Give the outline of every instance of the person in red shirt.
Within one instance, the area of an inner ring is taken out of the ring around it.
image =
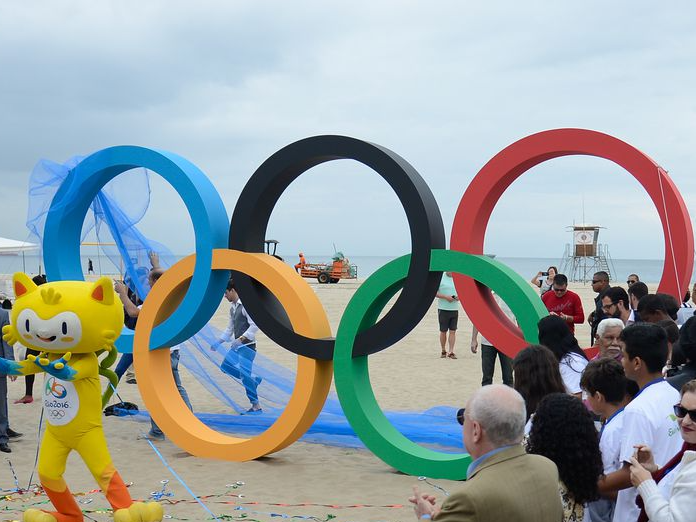
[[[567,322],[571,332],[574,332],[574,325],[583,323],[585,318],[581,300],[577,294],[567,289],[568,280],[564,274],[558,274],[554,277],[551,291],[546,292],[541,298],[550,314],[559,316],[562,319]]]

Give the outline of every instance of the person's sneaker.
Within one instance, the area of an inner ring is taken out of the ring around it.
[[[7,435],[9,439],[14,439],[19,438],[23,436],[23,433],[20,433],[15,431],[10,428],[8,428],[7,431]]]
[[[0,451],[7,453],[11,453],[12,451],[7,443],[0,443]]]
[[[165,438],[164,434],[156,434],[151,431],[146,434],[140,434],[137,438],[141,440],[159,441],[163,441],[166,439]]]
[[[256,408],[252,407],[245,411],[244,413],[243,411],[242,414],[249,415],[253,415],[262,414],[263,412],[264,411],[260,408]]]

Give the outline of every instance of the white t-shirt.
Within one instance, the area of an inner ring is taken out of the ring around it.
[[[620,455],[620,462],[629,462],[635,451],[634,445],[643,444],[649,446],[652,450],[655,462],[660,468],[680,450],[683,443],[673,410],[673,405],[679,402],[680,398],[679,392],[663,379],[647,386],[625,407],[623,417],[623,425]],[[613,522],[635,522],[639,515],[640,511],[635,503],[637,492],[636,488],[632,487],[619,491],[614,515]]]
[[[608,474],[616,471],[622,467],[622,462],[620,458],[621,442],[623,427],[623,420],[624,410],[620,409],[605,424],[602,429],[599,445],[602,457],[603,467],[604,474]]]
[[[582,373],[589,362],[580,355],[573,352],[570,352],[563,357],[559,364],[559,368],[561,376],[567,392],[571,394],[581,393],[580,381]]]

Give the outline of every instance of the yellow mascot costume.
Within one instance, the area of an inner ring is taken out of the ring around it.
[[[73,449],[79,453],[113,508],[115,522],[155,522],[163,520],[162,506],[156,502],[133,502],[122,479],[112,463],[102,426],[102,407],[97,352],[113,350],[123,323],[123,308],[115,296],[111,281],[105,276],[94,282],[63,281],[48,283],[39,287],[24,273],[16,273],[13,278],[16,302],[11,312],[10,324],[3,328],[3,337],[10,345],[19,342],[25,346],[41,352],[39,356],[16,362],[0,359],[0,371],[12,375],[25,375],[46,372],[43,396],[44,410],[47,426],[41,442],[38,469],[41,484],[57,511],[51,513],[33,508],[25,511],[23,521],[28,522],[83,522],[83,514],[63,478],[68,455]]]

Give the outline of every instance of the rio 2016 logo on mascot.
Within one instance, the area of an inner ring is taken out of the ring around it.
[[[98,353],[112,350],[123,324],[123,308],[115,298],[111,281],[104,277],[95,282],[61,281],[38,286],[25,274],[18,273],[12,278],[17,302],[11,312],[11,322],[3,328],[3,337],[10,345],[19,342],[27,347],[41,352],[38,357],[29,356],[28,360],[17,362],[0,359],[0,371],[12,375],[27,375],[43,372],[47,374],[43,392],[44,414],[48,423],[41,444],[38,467],[41,484],[57,511],[50,513],[32,508],[24,512],[24,522],[79,522],[84,516],[62,477],[68,455],[73,449],[79,453],[113,508],[115,522],[154,522],[162,520],[163,512],[159,503],[133,502],[122,479],[112,463],[101,423],[102,405]]]

